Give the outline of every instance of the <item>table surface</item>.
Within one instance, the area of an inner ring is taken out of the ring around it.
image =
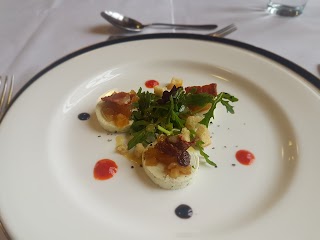
[[[138,0],[134,1],[124,0],[44,0],[12,0],[8,1],[2,0],[0,10],[0,74],[15,74],[15,94],[35,75],[44,68],[63,56],[89,45],[104,41],[111,35],[133,35],[113,27],[100,16],[101,10],[112,10],[137,19],[144,23],[158,22],[192,24],[217,24],[220,28],[232,23],[237,24],[238,30],[226,37],[265,49],[292,61],[316,76],[320,76],[320,60],[317,48],[320,42],[320,20],[319,15],[320,1],[314,0],[309,1],[302,15],[293,18],[270,15],[265,11],[267,0],[249,0],[245,1],[229,0],[221,1],[203,0],[199,1],[189,0]],[[180,32],[176,30],[161,30],[148,29],[138,34],[161,32]],[[196,31],[196,33],[206,34],[208,31]],[[0,240],[6,239],[0,231]],[[195,31],[182,31],[186,32],[195,33]]]

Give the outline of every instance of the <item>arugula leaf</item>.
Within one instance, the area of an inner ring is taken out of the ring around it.
[[[170,114],[171,112],[170,121],[171,119],[170,123],[172,120],[173,126],[177,126],[180,129],[182,129],[184,126],[185,121],[181,119],[175,111],[175,109],[174,111],[176,105],[175,104],[173,97],[171,95],[170,100]],[[179,109],[176,110],[179,111]]]
[[[196,146],[198,149],[200,154],[203,156],[207,163],[215,167],[217,167],[216,163],[215,163],[209,159],[209,155],[204,152],[204,149],[202,145],[204,144],[204,142],[199,140],[200,141],[196,141]]]
[[[128,150],[132,149],[135,146],[139,143],[142,143],[146,137],[146,132],[143,128],[143,130],[140,130],[140,131],[133,134],[133,138],[128,142]]]
[[[223,92],[223,98],[231,101],[232,102],[237,102],[238,100],[238,98],[234,97],[235,96],[228,94],[230,93]]]
[[[141,143],[145,145],[147,145],[155,141],[155,136],[154,132],[150,131],[147,131],[147,128],[146,128],[132,134],[133,137],[129,140],[128,145],[128,150],[132,149],[135,146],[139,143]]]
[[[234,113],[233,106],[230,105],[228,101],[235,102],[239,100],[235,97],[227,93],[223,92],[221,92],[212,100],[210,109],[208,111],[204,116],[205,116],[204,119],[201,120],[200,123],[205,125],[207,128],[209,124],[212,117],[214,120],[214,110],[215,110],[218,103],[221,102],[221,104],[225,106],[227,110],[227,112]]]
[[[212,100],[210,109],[209,109],[207,113],[205,113],[204,117],[200,122],[200,123],[205,125],[207,128],[210,122],[210,119],[213,118],[214,120],[214,111],[216,108],[217,103],[221,101],[223,93],[218,94],[213,100]]]
[[[141,130],[145,128],[146,128],[146,127],[149,123],[147,121],[143,120],[137,120],[136,122],[135,120],[131,126],[131,129],[135,131],[136,132]]]
[[[204,93],[200,93],[196,94],[188,93],[185,98],[185,104],[188,105],[198,106],[202,107],[211,102],[213,97],[212,95]]]
[[[233,106],[230,105],[228,101],[221,100],[221,102],[226,108],[228,113],[229,112],[233,114],[234,114]]]

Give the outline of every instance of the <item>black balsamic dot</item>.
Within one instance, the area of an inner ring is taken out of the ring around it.
[[[135,166],[131,166],[132,170],[134,167]]]
[[[193,211],[191,207],[185,204],[182,204],[180,205],[175,209],[175,213],[179,218],[186,219],[190,218],[193,214]]]
[[[233,167],[237,165],[233,163],[232,165]]]
[[[98,135],[99,139],[101,136],[102,135]]]
[[[90,114],[88,113],[87,113],[83,112],[85,113],[81,113],[78,115],[78,119],[81,120],[88,120],[90,118]]]

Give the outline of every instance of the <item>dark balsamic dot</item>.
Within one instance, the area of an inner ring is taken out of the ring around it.
[[[131,166],[132,170],[134,167],[135,166]]]
[[[143,167],[141,163],[140,166],[141,167]]]
[[[101,137],[101,135],[98,135],[98,137]]]
[[[81,113],[78,115],[78,119],[83,121],[84,120],[88,120],[90,118],[90,114],[88,113],[83,112],[85,113]]]
[[[220,127],[220,125],[217,125],[217,127]]]
[[[227,148],[227,146],[224,146],[224,148]]]
[[[215,147],[212,147],[212,149],[215,149]]]
[[[233,163],[232,165],[233,167],[237,165]]]
[[[212,120],[211,122],[210,120],[210,124],[213,124]]]
[[[230,128],[227,128],[227,130],[230,130]]]
[[[113,140],[111,139],[106,140],[109,142],[110,142]]]
[[[175,209],[175,213],[179,218],[186,219],[190,218],[193,214],[193,211],[191,207],[185,204],[182,204],[180,205]]]

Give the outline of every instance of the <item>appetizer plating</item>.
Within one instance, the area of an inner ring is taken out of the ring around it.
[[[195,150],[198,150],[201,156],[211,165],[216,166],[216,164],[210,160],[208,155],[204,151],[204,147],[211,144],[210,135],[208,128],[209,123],[214,117],[214,110],[219,102],[226,107],[227,112],[234,113],[233,108],[229,103],[238,101],[238,99],[228,93],[222,92],[218,94],[215,83],[202,86],[194,86],[183,88],[182,80],[173,78],[166,89],[159,86],[154,86],[154,93],[143,91],[141,87],[136,94],[133,90],[129,93],[122,92],[114,93],[110,96],[102,98],[97,105],[96,110],[97,117],[102,127],[108,131],[128,132],[130,136],[130,140],[117,145],[117,151],[126,156],[129,156],[129,152],[133,152],[134,156],[142,161],[142,165],[146,173],[154,183],[165,189],[179,189],[188,186],[199,168],[199,158]]]

